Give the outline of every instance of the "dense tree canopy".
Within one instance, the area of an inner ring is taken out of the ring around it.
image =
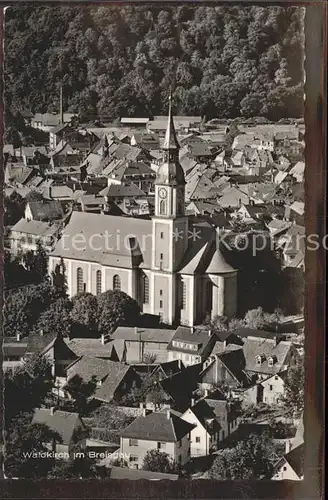
[[[207,117],[265,116],[273,120],[288,116],[303,116],[303,10],[297,7],[225,6],[166,6],[110,5],[93,7],[55,6],[14,6],[6,10],[5,35],[5,92],[7,133],[14,142],[18,140],[12,127],[21,128],[21,112],[28,107],[33,112],[55,111],[59,109],[59,81],[63,83],[66,109],[78,113],[84,117],[97,114],[113,120],[122,115],[156,115],[166,112],[168,85],[175,84],[175,111],[180,114],[203,115]]]
[[[272,441],[268,436],[264,434],[260,436],[249,436],[246,440],[238,442],[235,448],[227,448],[219,451],[215,460],[209,472],[210,478],[221,480],[271,479],[273,471],[273,465],[271,457],[274,450]]]

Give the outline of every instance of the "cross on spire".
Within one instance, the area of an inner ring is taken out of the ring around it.
[[[179,149],[179,145],[176,134],[173,117],[172,110],[172,88],[171,86],[169,93],[169,106],[168,123],[166,131],[165,137],[162,148],[164,150],[170,151]]]

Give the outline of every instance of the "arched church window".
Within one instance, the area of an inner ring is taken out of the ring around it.
[[[186,294],[187,296],[186,284],[183,280],[181,283],[181,304],[182,310],[185,310],[186,308]]]
[[[102,293],[102,274],[101,270],[97,270],[96,275],[96,294],[99,295]]]
[[[159,207],[160,209],[160,215],[165,215],[166,213],[166,202],[165,200],[161,200],[160,203]]]
[[[113,280],[113,290],[116,291],[114,290],[120,291],[121,289],[121,281],[119,276],[118,275],[114,275]]]
[[[143,302],[144,304],[148,304],[149,302],[149,279],[145,274],[143,277]]]
[[[76,274],[77,280],[77,293],[81,293],[84,291],[83,280],[83,271],[81,267],[77,268],[77,276]]]

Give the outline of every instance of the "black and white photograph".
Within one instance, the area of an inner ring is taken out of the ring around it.
[[[127,479],[170,480],[187,479],[300,481],[304,480],[304,344],[305,250],[316,250],[321,243],[316,236],[305,232],[305,133],[304,110],[305,10],[302,6],[243,4],[162,4],[12,5],[4,11],[3,253],[4,281],[3,333],[4,437],[3,455],[5,479]]]

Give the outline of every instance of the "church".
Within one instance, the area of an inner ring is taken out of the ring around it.
[[[87,213],[74,211],[60,239],[49,257],[49,275],[64,261],[69,297],[85,291],[96,295],[108,290],[120,290],[128,294],[138,302],[142,312],[160,316],[162,322],[169,325],[178,324],[193,326],[199,324],[207,317],[225,316],[232,317],[237,311],[237,271],[226,262],[219,248],[219,236],[215,227],[204,220],[188,217],[185,213],[185,179],[184,172],[179,162],[179,145],[175,130],[170,99],[168,123],[162,148],[163,160],[156,173],[155,190],[155,212],[151,220],[136,218]]]

